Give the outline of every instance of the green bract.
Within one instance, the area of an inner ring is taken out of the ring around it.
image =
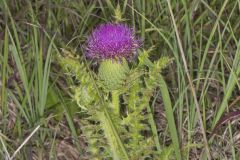
[[[111,91],[120,89],[123,85],[125,81],[127,74],[129,71],[129,69],[127,61],[124,59],[120,60],[122,61],[108,59],[110,60],[105,60],[101,62],[98,74],[100,79],[103,84],[104,89]]]

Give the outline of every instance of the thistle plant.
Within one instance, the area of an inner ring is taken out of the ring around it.
[[[150,51],[140,51],[141,41],[135,35],[133,30],[125,24],[113,23],[102,24],[95,28],[88,38],[86,43],[87,45],[85,55],[88,59],[96,60],[99,64],[98,72],[91,71],[88,66],[76,59],[69,58],[68,56],[64,57],[59,57],[60,62],[66,72],[71,73],[79,81],[78,85],[73,86],[73,98],[86,114],[85,118],[82,118],[82,124],[81,129],[88,143],[88,150],[93,159],[128,159],[135,160],[148,158],[153,159],[157,159],[161,153],[160,143],[156,133],[153,133],[154,121],[152,117],[145,113],[146,110],[150,111],[150,98],[154,95],[154,90],[158,87],[162,69],[169,64],[170,59],[166,57],[161,58],[154,62],[150,61],[149,56]],[[134,60],[137,63],[131,64]],[[134,59],[137,55],[138,59]]]

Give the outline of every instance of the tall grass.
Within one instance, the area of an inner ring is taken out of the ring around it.
[[[4,159],[89,159],[90,155],[87,149],[87,139],[82,131],[82,120],[86,117],[85,113],[72,98],[71,85],[77,82],[68,77],[73,75],[64,75],[60,68],[57,56],[65,52],[80,58],[81,62],[88,67],[90,62],[82,60],[85,49],[85,42],[92,29],[98,24],[115,21],[117,8],[122,18],[122,23],[126,23],[134,29],[139,37],[143,39],[142,49],[151,49],[150,58],[152,62],[162,56],[167,56],[173,59],[172,63],[163,71],[161,85],[156,88],[145,114],[150,125],[150,129],[154,136],[154,144],[160,158],[173,159],[237,159],[240,154],[238,131],[239,124],[237,114],[230,118],[228,112],[235,113],[238,109],[240,62],[240,32],[239,28],[240,22],[239,11],[240,1],[232,1],[226,0],[222,1],[190,0],[173,1],[155,0],[143,0],[139,1],[129,0],[116,1],[110,0],[74,0],[70,1],[60,0],[52,1],[4,0],[0,2],[0,126],[0,157]],[[121,137],[116,128],[112,130],[124,153],[126,158],[128,154],[121,141]],[[111,122],[111,118],[105,120]],[[227,121],[221,121],[224,117]],[[218,131],[211,135],[216,130]]]

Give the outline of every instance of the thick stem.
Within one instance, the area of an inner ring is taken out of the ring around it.
[[[113,108],[115,115],[120,116],[120,107],[119,102],[120,104],[119,99],[119,92],[115,90],[113,91],[112,92],[112,102]]]
[[[112,151],[113,157],[114,160],[129,160],[129,158],[126,150],[115,127],[110,115],[109,114],[105,107],[103,111],[104,112],[99,112],[98,115],[98,117],[101,123],[101,125],[104,131],[106,137],[110,146]]]

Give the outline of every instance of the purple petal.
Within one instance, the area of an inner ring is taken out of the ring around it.
[[[120,24],[106,23],[108,24],[103,24],[97,27],[92,33],[89,37],[87,41],[87,49],[86,56],[90,58],[101,59],[120,58],[124,57],[125,58],[130,58],[136,51],[140,46],[141,42],[137,39],[136,39],[134,35],[133,30],[126,25],[124,24]]]

